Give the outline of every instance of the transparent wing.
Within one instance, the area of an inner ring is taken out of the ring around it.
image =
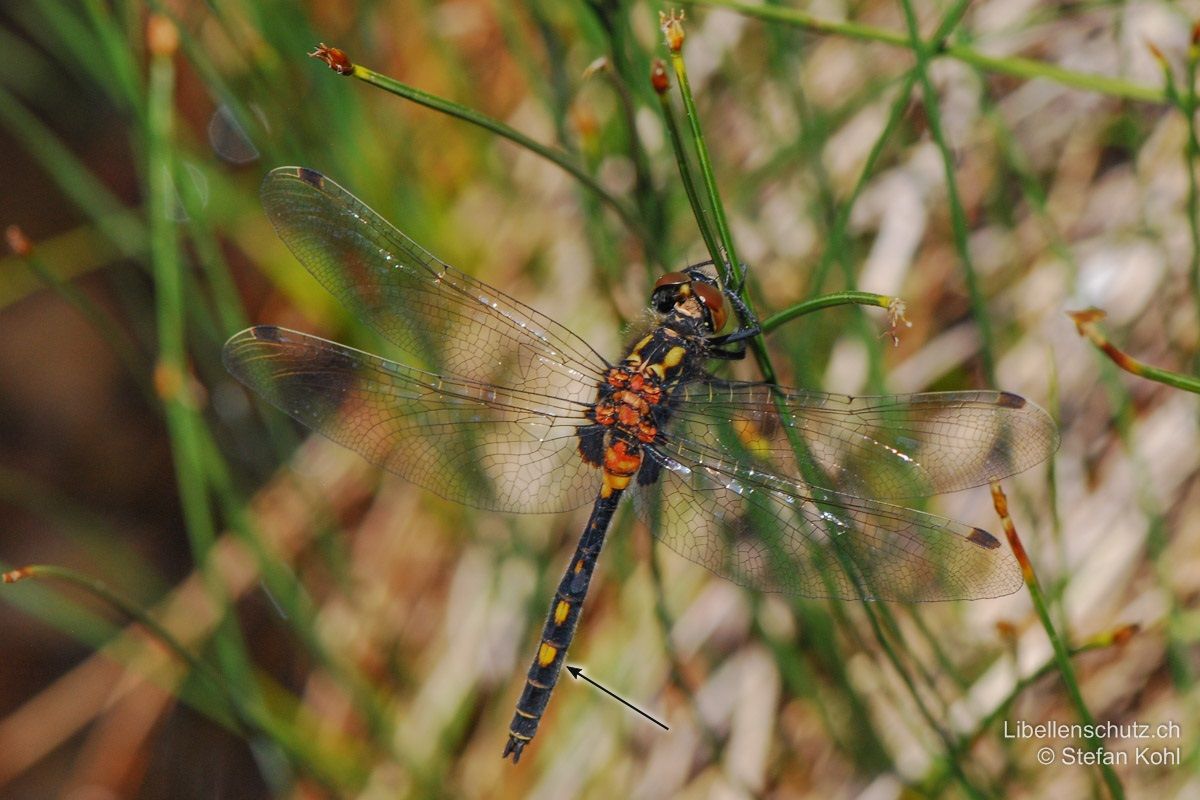
[[[986,531],[906,508],[818,489],[726,461],[677,461],[652,448],[647,454],[660,468],[658,481],[634,489],[635,506],[657,538],[681,555],[723,577],[754,589],[816,598],[873,599],[911,602],[988,598],[1011,593],[1021,586],[1021,574],[1013,555]]]
[[[682,386],[673,401],[670,434],[659,446],[665,456],[683,464],[712,462],[736,454],[742,462],[787,480],[802,481],[827,490],[862,497],[894,499],[928,496],[982,485],[1028,469],[1052,455],[1058,446],[1057,428],[1045,410],[1019,396],[1007,392],[980,391],[856,397],[706,378]]]
[[[409,354],[415,363],[435,373],[481,383],[530,387],[549,394],[569,394],[579,383],[593,388],[607,367],[605,360],[569,329],[495,289],[440,262],[338,184],[316,172],[301,167],[282,167],[269,172],[260,188],[264,207],[278,234],[302,264],[357,317]]]
[[[352,449],[374,463],[448,499],[477,507],[512,512],[558,512],[590,502],[596,490],[597,473],[578,456],[577,427],[590,423],[583,416],[592,387],[582,385],[560,395],[546,392],[543,380],[512,388],[439,376],[305,334],[272,326],[260,326],[237,333],[226,344],[222,355],[226,367],[236,378],[297,421]]]

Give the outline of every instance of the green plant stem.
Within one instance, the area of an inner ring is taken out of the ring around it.
[[[218,723],[232,730],[238,730],[241,726],[240,722],[246,715],[239,707],[237,697],[229,692],[226,684],[211,666],[196,656],[166,628],[144,610],[115,591],[104,582],[71,569],[55,565],[39,564],[26,566],[4,574],[4,583],[13,583],[31,578],[51,578],[77,586],[92,594],[122,614],[134,620],[181,660],[194,673],[202,676],[221,698],[224,708],[217,710],[206,706],[204,711]]]
[[[987,71],[1025,79],[1043,78],[1067,86],[1123,99],[1163,104],[1168,100],[1162,91],[1126,80],[1072,70],[1037,60],[1012,56],[989,56],[965,45],[945,44],[933,52],[934,56],[946,56]],[[752,5],[732,0],[678,0],[683,5],[723,8],[751,17],[795,26],[812,32],[838,35],[860,40],[877,42],[910,49],[910,37],[900,32],[849,21],[844,22],[822,19],[802,11],[770,5]]]
[[[356,78],[415,103],[470,123],[506,139],[560,167],[594,193],[618,214],[624,224],[648,246],[652,235],[627,205],[611,194],[581,167],[563,153],[542,144],[501,122],[462,105],[441,98],[390,78],[360,65],[354,64],[351,74]]]
[[[942,160],[954,242],[962,268],[972,312],[981,339],[979,350],[984,375],[989,385],[996,386],[994,348],[990,317],[979,283],[970,252],[966,215],[958,189],[954,156],[947,141],[941,124],[939,96],[929,76],[931,46],[921,38],[915,11],[910,0],[902,0],[901,4],[904,14],[909,36],[909,43],[917,61],[915,69],[922,88],[924,107],[931,134]]]
[[[668,46],[672,67],[675,73],[690,128],[704,186],[720,246],[719,252],[713,252],[711,231],[705,238],[713,259],[728,286],[736,286],[737,293],[743,300],[747,299],[747,284],[725,215],[716,184],[715,177],[687,76],[686,64],[682,56],[682,33],[676,47]],[[761,336],[751,338],[748,344],[766,383],[777,383],[776,374]],[[688,191],[695,210],[699,201],[698,193],[694,187]],[[705,224],[701,212],[697,211],[697,222],[703,232]],[[677,155],[683,169],[686,165],[686,156]],[[690,169],[684,177],[685,185],[690,179]],[[682,141],[677,129],[673,135]]]
[[[722,250],[713,255],[715,263],[720,266],[727,284],[738,287],[739,294],[745,299],[745,278],[717,185],[712,162],[702,130],[684,59],[682,55],[682,49],[669,49],[671,65],[677,80],[685,111],[685,116],[690,129],[702,180]]]
[[[1071,661],[1071,655],[1063,638],[1059,636],[1049,612],[1049,608],[1039,582],[1033,577],[1027,584],[1032,602],[1039,620],[1052,644],[1058,670],[1074,707],[1089,731],[1095,729],[1096,722],[1082,695]],[[1114,800],[1122,800],[1125,796],[1124,790],[1112,766],[1102,760],[1099,767],[1102,777]],[[1100,753],[1103,749],[1103,741],[1093,733],[1084,737],[1088,749],[1095,753]],[[1035,576],[1031,569],[1028,574]]]
[[[684,189],[696,220],[698,229],[714,264],[722,264],[720,248],[705,205],[697,189],[695,178],[692,172],[676,117],[670,103],[669,93],[664,92],[659,94],[662,115],[667,127],[668,135]]]
[[[979,737],[998,723],[1011,709],[1016,700],[1027,690],[1058,670],[1058,665],[1053,655],[1033,672],[1017,680],[1008,693],[988,714],[980,719],[971,731],[960,736],[957,747],[958,752],[966,752]],[[1137,631],[1135,626],[1127,626],[1099,635],[1068,651],[1072,659],[1087,652],[1119,646]],[[949,771],[944,763],[938,762],[936,771],[929,774],[922,780],[922,786],[929,790],[929,796],[941,796],[942,786]]]
[[[22,253],[18,252],[17,256],[39,280],[78,312],[96,331],[104,342],[111,348],[138,386],[151,408],[156,404],[153,388],[146,377],[145,359],[140,357],[126,335],[107,312],[101,310],[91,299],[72,284],[61,280],[46,267],[34,248]]]
[[[290,734],[272,721],[255,697],[254,684],[239,631],[230,621],[228,596],[210,558],[217,531],[209,505],[196,429],[197,422],[185,359],[185,321],[184,278],[177,226],[169,215],[174,203],[172,156],[174,78],[173,49],[161,44],[150,60],[145,130],[146,161],[144,171],[149,222],[150,251],[155,287],[157,331],[159,348],[155,383],[164,406],[183,516],[192,552],[220,624],[214,641],[225,687],[235,698],[234,703],[261,729],[272,731],[272,739],[284,747]],[[153,17],[150,27],[159,26],[158,36],[169,37],[160,26],[171,24]]]
[[[931,712],[923,693],[918,690],[912,678],[889,639],[882,630],[878,614],[868,611],[867,616],[876,640],[889,663],[912,699],[921,717],[942,743],[946,754],[941,760],[956,778],[959,785],[967,795],[973,798],[984,798],[983,793],[969,778],[963,768],[962,755],[958,748],[959,744],[940,723],[939,718]]]
[[[652,231],[661,231],[666,229],[664,202],[664,197],[655,187],[648,155],[637,126],[637,106],[624,74],[617,65],[618,43],[610,40],[610,66],[602,71],[606,80],[612,86],[620,107],[627,140],[627,150],[634,167],[634,197],[640,213]],[[668,262],[664,254],[665,237],[651,237],[656,246],[655,263],[664,268]]]
[[[791,306],[760,321],[761,333],[766,334],[783,324],[796,318],[816,311],[842,305],[854,305],[880,307],[891,310],[897,308],[898,299],[891,296],[859,291],[843,291],[820,296]]]
[[[293,755],[311,765],[319,778],[331,786],[352,784],[353,766],[320,757],[318,750],[305,739],[280,726],[267,727],[271,720],[251,706],[244,705],[244,700],[211,665],[190,651],[174,634],[151,615],[100,580],[58,565],[38,564],[14,569],[0,576],[3,583],[15,583],[30,579],[55,579],[81,588],[136,622],[187,666],[190,674],[200,675],[220,699],[219,710],[206,703],[195,708],[223,726],[246,736],[255,731],[273,736],[278,743],[290,749]]]
[[[215,496],[234,530],[255,555],[266,590],[282,608],[290,627],[321,666],[346,687],[366,720],[367,726],[375,741],[394,758],[403,761],[402,754],[397,751],[390,720],[386,713],[385,703],[378,693],[354,666],[336,658],[316,632],[316,614],[295,574],[273,556],[263,544],[263,538],[254,527],[245,509],[244,499],[238,496],[233,485],[233,479],[216,443],[202,428],[200,432],[206,467]]]
[[[672,632],[673,624],[666,603],[664,588],[664,582],[659,556],[660,548],[652,545],[649,549],[650,571],[655,600],[654,605],[655,618],[660,630],[671,683],[680,689],[692,710],[699,732],[708,747],[718,753],[723,745],[722,739],[712,727],[704,714],[700,711],[697,700],[697,687],[687,679],[685,670],[673,641]]]
[[[52,130],[26,109],[18,99],[0,85],[0,121],[41,168],[49,175],[70,201],[87,215],[124,257],[137,256],[145,251],[146,233],[139,217],[129,212],[114,213],[113,209],[124,208],[118,198],[93,175]]]
[[[1112,344],[1100,329],[1097,322],[1104,317],[1104,312],[1094,309],[1068,313],[1075,323],[1079,334],[1085,337],[1114,363],[1123,370],[1140,377],[1193,393],[1200,393],[1200,378],[1170,371],[1152,366],[1130,356]]]
[[[1200,136],[1197,131],[1197,116],[1200,109],[1200,99],[1197,94],[1198,71],[1200,67],[1200,20],[1193,25],[1192,43],[1190,47],[1187,61],[1185,90],[1179,108],[1184,117],[1187,128],[1187,138],[1184,155],[1184,163],[1188,186],[1186,206],[1191,242],[1191,252],[1189,266],[1189,277],[1196,315],[1200,318],[1200,188],[1197,173],[1200,168]],[[1193,368],[1200,368],[1200,353],[1193,360]]]
[[[1087,726],[1084,741],[1090,751],[1100,753],[1103,749],[1103,742],[1094,732],[1096,726],[1095,719],[1083,698],[1064,637],[1060,635],[1051,618],[1047,601],[1039,580],[1008,512],[1006,497],[998,482],[991,482],[992,494],[996,511],[1001,520],[1006,537],[1021,569],[1036,614],[1053,648],[1055,660],[1069,698],[1081,721]],[[1101,760],[1098,765],[1102,778],[1114,800],[1122,800],[1125,796],[1123,787],[1111,765]]]

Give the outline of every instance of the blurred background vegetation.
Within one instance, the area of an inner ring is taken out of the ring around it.
[[[649,81],[651,58],[665,57],[656,4],[599,0],[156,3],[32,0],[0,6],[0,216],[16,254],[0,259],[0,568],[54,563],[101,581],[129,607],[51,575],[2,587],[0,626],[0,797],[969,797],[1196,796],[1200,566],[1200,453],[1196,396],[1120,373],[1075,331],[1064,311],[1099,306],[1112,340],[1150,363],[1195,374],[1200,305],[1196,123],[1197,2],[815,2],[803,8],[689,2],[684,57],[740,258],[751,266],[750,301],[764,316],[821,293],[854,288],[904,297],[912,325],[892,348],[883,311],[840,308],[790,321],[767,341],[781,382],[850,393],[988,387],[1017,391],[1053,411],[1064,442],[1053,464],[1009,481],[1013,517],[1050,601],[1050,626],[1039,623],[1027,590],[999,600],[914,607],[831,603],[752,595],[652,546],[646,530],[623,513],[608,544],[569,661],[671,725],[667,734],[579,683],[563,681],[535,742],[517,768],[498,757],[546,605],[587,514],[515,518],[466,510],[370,469],[355,455],[305,433],[246,395],[219,365],[222,341],[251,322],[279,323],[356,345],[372,342],[277,242],[257,203],[257,184],[270,167],[297,163],[329,174],[442,258],[558,319],[613,357],[657,273],[706,258]],[[493,133],[333,72],[305,55],[324,40],[380,73],[504,123],[561,153],[627,209],[627,219],[561,168]],[[1076,723],[1085,712],[1100,721],[1179,725],[1165,740],[1109,739],[1131,762],[1112,771],[1037,762],[1038,747],[1088,747],[1078,738],[1005,738],[1018,721]],[[934,510],[995,531],[999,527],[986,488],[938,499]],[[1179,766],[1134,765],[1132,751],[1179,747]],[[129,614],[141,609],[191,655],[183,661]],[[1051,640],[1072,651],[1070,671],[1053,661]],[[730,371],[757,378],[752,362]]]

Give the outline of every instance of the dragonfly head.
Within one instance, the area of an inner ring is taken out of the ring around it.
[[[697,320],[712,334],[723,328],[729,316],[728,303],[715,275],[705,271],[704,265],[689,267],[685,271],[667,273],[658,279],[651,294],[651,303],[655,310],[662,314],[675,313],[686,318]]]

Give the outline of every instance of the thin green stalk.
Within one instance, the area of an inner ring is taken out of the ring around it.
[[[614,40],[610,40],[609,66],[602,71],[615,92],[621,111],[627,142],[627,151],[634,167],[634,198],[640,212],[652,231],[666,231],[666,218],[663,195],[655,188],[649,158],[637,126],[637,107],[626,76],[617,62],[619,55],[619,44]],[[661,236],[651,238],[657,246],[655,261],[660,267],[665,267],[668,261],[664,254],[666,237]]]
[[[673,16],[663,17],[663,28],[666,35],[670,61],[676,77],[705,191],[722,250],[712,254],[715,262],[720,268],[727,285],[736,286],[740,295],[745,299],[745,278],[717,186],[713,166],[701,126],[682,52],[684,37],[682,18]]]
[[[828,242],[812,272],[812,278],[809,283],[814,294],[820,291],[835,259],[841,258],[848,249],[846,234],[853,208],[872,177],[885,149],[903,118],[908,105],[912,89],[916,82],[916,69],[909,71],[901,82],[896,98],[891,105],[887,119],[869,152],[852,190],[838,210],[828,236]]]
[[[761,333],[766,334],[778,327],[796,318],[823,309],[844,305],[854,305],[878,307],[886,309],[893,314],[893,328],[897,322],[903,320],[903,303],[896,297],[860,291],[843,291],[821,296],[795,304],[760,321]]]
[[[114,16],[113,9],[97,0],[84,0],[83,5],[86,17],[92,26],[99,49],[103,55],[104,67],[104,85],[118,87],[120,98],[128,108],[140,115],[142,107],[138,101],[144,93],[140,75],[130,54],[130,43]]]
[[[713,261],[721,272],[727,286],[734,286],[739,296],[746,301],[748,288],[725,216],[687,75],[686,65],[682,55],[684,32],[681,16],[660,15],[660,19],[685,109],[708,201],[707,207],[712,211],[719,248],[710,243],[711,233],[705,236]],[[748,344],[766,383],[777,383],[776,373],[767,352],[762,335],[751,338]],[[701,207],[697,191],[693,188],[688,193],[694,209]],[[697,222],[703,233],[705,225],[702,213],[697,213]],[[677,157],[681,162],[681,169],[686,168],[686,157]],[[673,137],[683,141],[677,130]],[[685,185],[690,180],[685,177]]]
[[[935,51],[934,56],[947,56],[987,71],[1025,79],[1043,78],[1071,87],[1123,99],[1163,104],[1168,100],[1162,91],[1122,79],[1071,70],[1053,64],[1016,56],[990,56],[963,45],[946,44]],[[826,20],[798,10],[769,5],[752,5],[732,0],[678,0],[684,5],[725,8],[747,16],[794,26],[817,33],[832,34],[865,41],[871,41],[911,49],[910,37],[899,32],[855,22]],[[931,41],[940,42],[942,38],[934,37]]]
[[[666,193],[655,185],[649,155],[639,132],[636,119],[639,106],[651,103],[651,95],[658,95],[652,81],[648,86],[645,80],[645,74],[653,72],[657,58],[643,47],[631,24],[631,18],[641,16],[641,10],[619,3],[587,3],[605,35],[609,67],[606,72],[610,77],[621,103],[630,156],[633,160],[635,171],[635,195],[637,203],[653,232],[668,231],[671,208],[668,204]],[[667,236],[660,236],[656,238],[665,251]],[[660,252],[660,264],[666,266],[670,261]]]
[[[214,527],[208,517],[206,498],[197,477],[200,473],[199,458],[188,445],[192,442],[185,350],[183,271],[180,255],[178,229],[168,213],[175,200],[171,163],[172,109],[174,71],[171,59],[175,48],[162,44],[163,51],[155,54],[151,61],[147,137],[146,191],[150,229],[150,246],[157,301],[157,332],[160,351],[156,368],[156,382],[167,411],[176,450],[181,494],[197,560],[202,562],[215,540]],[[160,19],[160,31],[170,24]],[[173,33],[158,33],[168,39]]]
[[[263,545],[263,540],[251,523],[244,499],[236,493],[231,476],[217,443],[201,428],[205,466],[215,497],[234,530],[255,555],[266,589],[281,606],[289,627],[304,644],[307,652],[345,688],[356,703],[376,744],[391,756],[401,761],[405,760],[397,748],[390,717],[386,712],[386,703],[376,690],[354,666],[334,657],[318,634],[316,614],[303,587],[294,572],[275,558]]]
[[[1048,603],[1039,581],[1008,512],[1007,499],[998,482],[992,482],[993,501],[1010,546],[1020,566],[1037,616],[1053,648],[1056,663],[1068,695],[1080,718],[1086,727],[1084,739],[1089,750],[1097,754],[1104,750],[1104,743],[1094,732],[1096,726],[1095,719],[1083,698],[1071,659],[1071,654],[1064,639],[1059,633],[1050,616]],[[1124,800],[1124,790],[1112,766],[1101,759],[1098,768],[1113,800]]]
[[[81,210],[124,256],[135,256],[145,251],[146,233],[139,217],[132,213],[114,214],[114,209],[120,209],[124,206],[115,195],[97,179],[52,130],[26,109],[24,105],[0,85],[0,121],[33,159],[53,180],[66,197]]]
[[[984,798],[984,794],[970,779],[962,768],[962,760],[958,742],[944,729],[938,717],[932,713],[927,704],[923,693],[918,690],[912,678],[883,630],[875,609],[865,602],[863,606],[877,643],[913,701],[921,717],[942,743],[947,755],[943,760],[947,767],[956,777],[958,785],[972,798]]]
[[[664,65],[659,61],[652,66],[651,80],[657,91],[662,117],[664,119],[681,180],[699,230],[713,263],[719,265],[724,265],[716,234],[711,224],[710,216],[697,188],[697,183],[693,174],[675,114],[671,106],[668,90],[669,84]]]
[[[719,753],[723,743],[722,739],[708,722],[706,716],[699,710],[696,688],[686,677],[684,667],[674,646],[672,634],[672,621],[666,605],[663,577],[659,558],[660,548],[652,544],[650,548],[650,571],[655,600],[654,607],[655,619],[659,626],[671,684],[681,689],[690,707],[700,734],[706,743],[715,753]]]
[[[285,730],[272,722],[255,695],[254,680],[238,630],[230,621],[228,597],[222,582],[214,570],[210,557],[216,535],[203,474],[203,463],[195,429],[198,422],[186,364],[185,339],[184,280],[178,229],[169,214],[175,200],[172,176],[172,143],[174,83],[175,77],[173,61],[177,40],[173,25],[163,17],[152,17],[148,29],[151,51],[145,132],[145,173],[152,267],[155,281],[156,311],[159,352],[154,381],[164,404],[182,510],[194,558],[222,625],[214,638],[223,678],[238,707],[245,710],[264,728],[279,734],[274,740],[282,743],[289,737]]]
[[[101,310],[91,299],[72,284],[61,280],[48,269],[33,246],[16,226],[10,226],[7,232],[10,247],[16,255],[40,281],[79,313],[96,331],[102,340],[111,348],[140,389],[144,398],[152,408],[155,404],[155,395],[152,387],[146,378],[145,359],[138,354],[129,339],[107,312]]]
[[[726,265],[728,275],[739,263],[731,245],[732,239],[722,208],[711,166],[688,83],[686,68],[681,55],[683,33],[679,18],[669,17],[664,26],[674,69],[679,83],[699,160],[703,179],[724,249],[718,256],[718,263]],[[936,731],[949,750],[954,744],[947,733],[939,728],[935,716],[927,707],[921,694],[912,682],[899,657],[882,628],[881,618],[894,627],[890,613],[863,605],[875,633],[877,641],[906,685],[927,724]],[[816,299],[807,307],[789,310],[777,323],[822,306],[856,302],[892,307],[893,299],[865,293],[844,293],[841,297]],[[983,797],[982,793],[961,769],[951,749],[948,762],[955,771],[964,790],[972,797]],[[774,374],[763,351],[760,361],[767,381],[774,382]],[[804,443],[796,439],[792,444],[800,450],[804,449]],[[761,347],[761,338],[753,342]]]
[[[1200,393],[1200,378],[1170,371],[1152,366],[1130,356],[1112,344],[1100,329],[1097,323],[1106,316],[1103,311],[1096,309],[1090,309],[1082,311],[1067,313],[1075,323],[1079,334],[1087,338],[1114,363],[1123,370],[1140,377],[1193,393]]]
[[[958,750],[965,753],[979,737],[999,723],[1001,719],[1011,713],[1012,706],[1025,691],[1041,683],[1044,679],[1058,671],[1058,663],[1052,654],[1049,659],[1034,671],[1016,680],[1006,696],[997,703],[990,712],[979,720],[972,730],[959,736]],[[1139,631],[1136,625],[1127,625],[1100,634],[1077,646],[1069,649],[1069,656],[1073,658],[1092,651],[1122,646]],[[939,770],[926,775],[922,785],[928,789],[931,796],[941,796],[948,771],[944,764],[938,763]]]
[[[564,154],[553,148],[547,147],[503,123],[474,110],[407,85],[358,64],[351,64],[344,54],[335,49],[322,46],[312,54],[329,64],[337,73],[351,76],[415,103],[470,123],[510,141],[549,161],[567,172],[601,199],[616,212],[626,226],[645,243],[650,241],[651,234],[627,205],[611,194],[594,178]],[[340,66],[339,54],[346,66]]]
[[[901,4],[907,25],[910,45],[916,59],[916,72],[922,87],[925,111],[932,137],[942,158],[954,242],[962,267],[972,312],[981,340],[979,350],[984,375],[989,385],[996,386],[994,347],[990,316],[984,300],[970,251],[966,215],[958,190],[955,161],[941,125],[940,100],[929,76],[931,46],[921,38],[916,15],[910,0],[902,0]]]
[[[1200,69],[1200,20],[1193,27],[1187,61],[1185,90],[1180,105],[1187,128],[1187,139],[1184,156],[1188,187],[1186,206],[1191,240],[1191,253],[1189,265],[1189,275],[1196,315],[1200,318],[1200,185],[1200,179],[1197,174],[1200,170],[1200,138],[1197,131],[1197,117],[1200,110],[1200,99],[1197,94],[1198,73]],[[1200,369],[1200,353],[1193,359],[1193,366]]]
[[[243,719],[247,718],[246,711],[239,706],[239,698],[228,691],[228,686],[212,668],[188,649],[166,628],[144,610],[115,591],[104,582],[71,569],[49,564],[28,565],[0,575],[4,583],[14,583],[31,578],[52,578],[80,587],[139,624],[184,663],[192,673],[202,676],[222,702],[222,708],[216,709],[206,705],[201,709],[218,723],[232,730],[239,730]]]

